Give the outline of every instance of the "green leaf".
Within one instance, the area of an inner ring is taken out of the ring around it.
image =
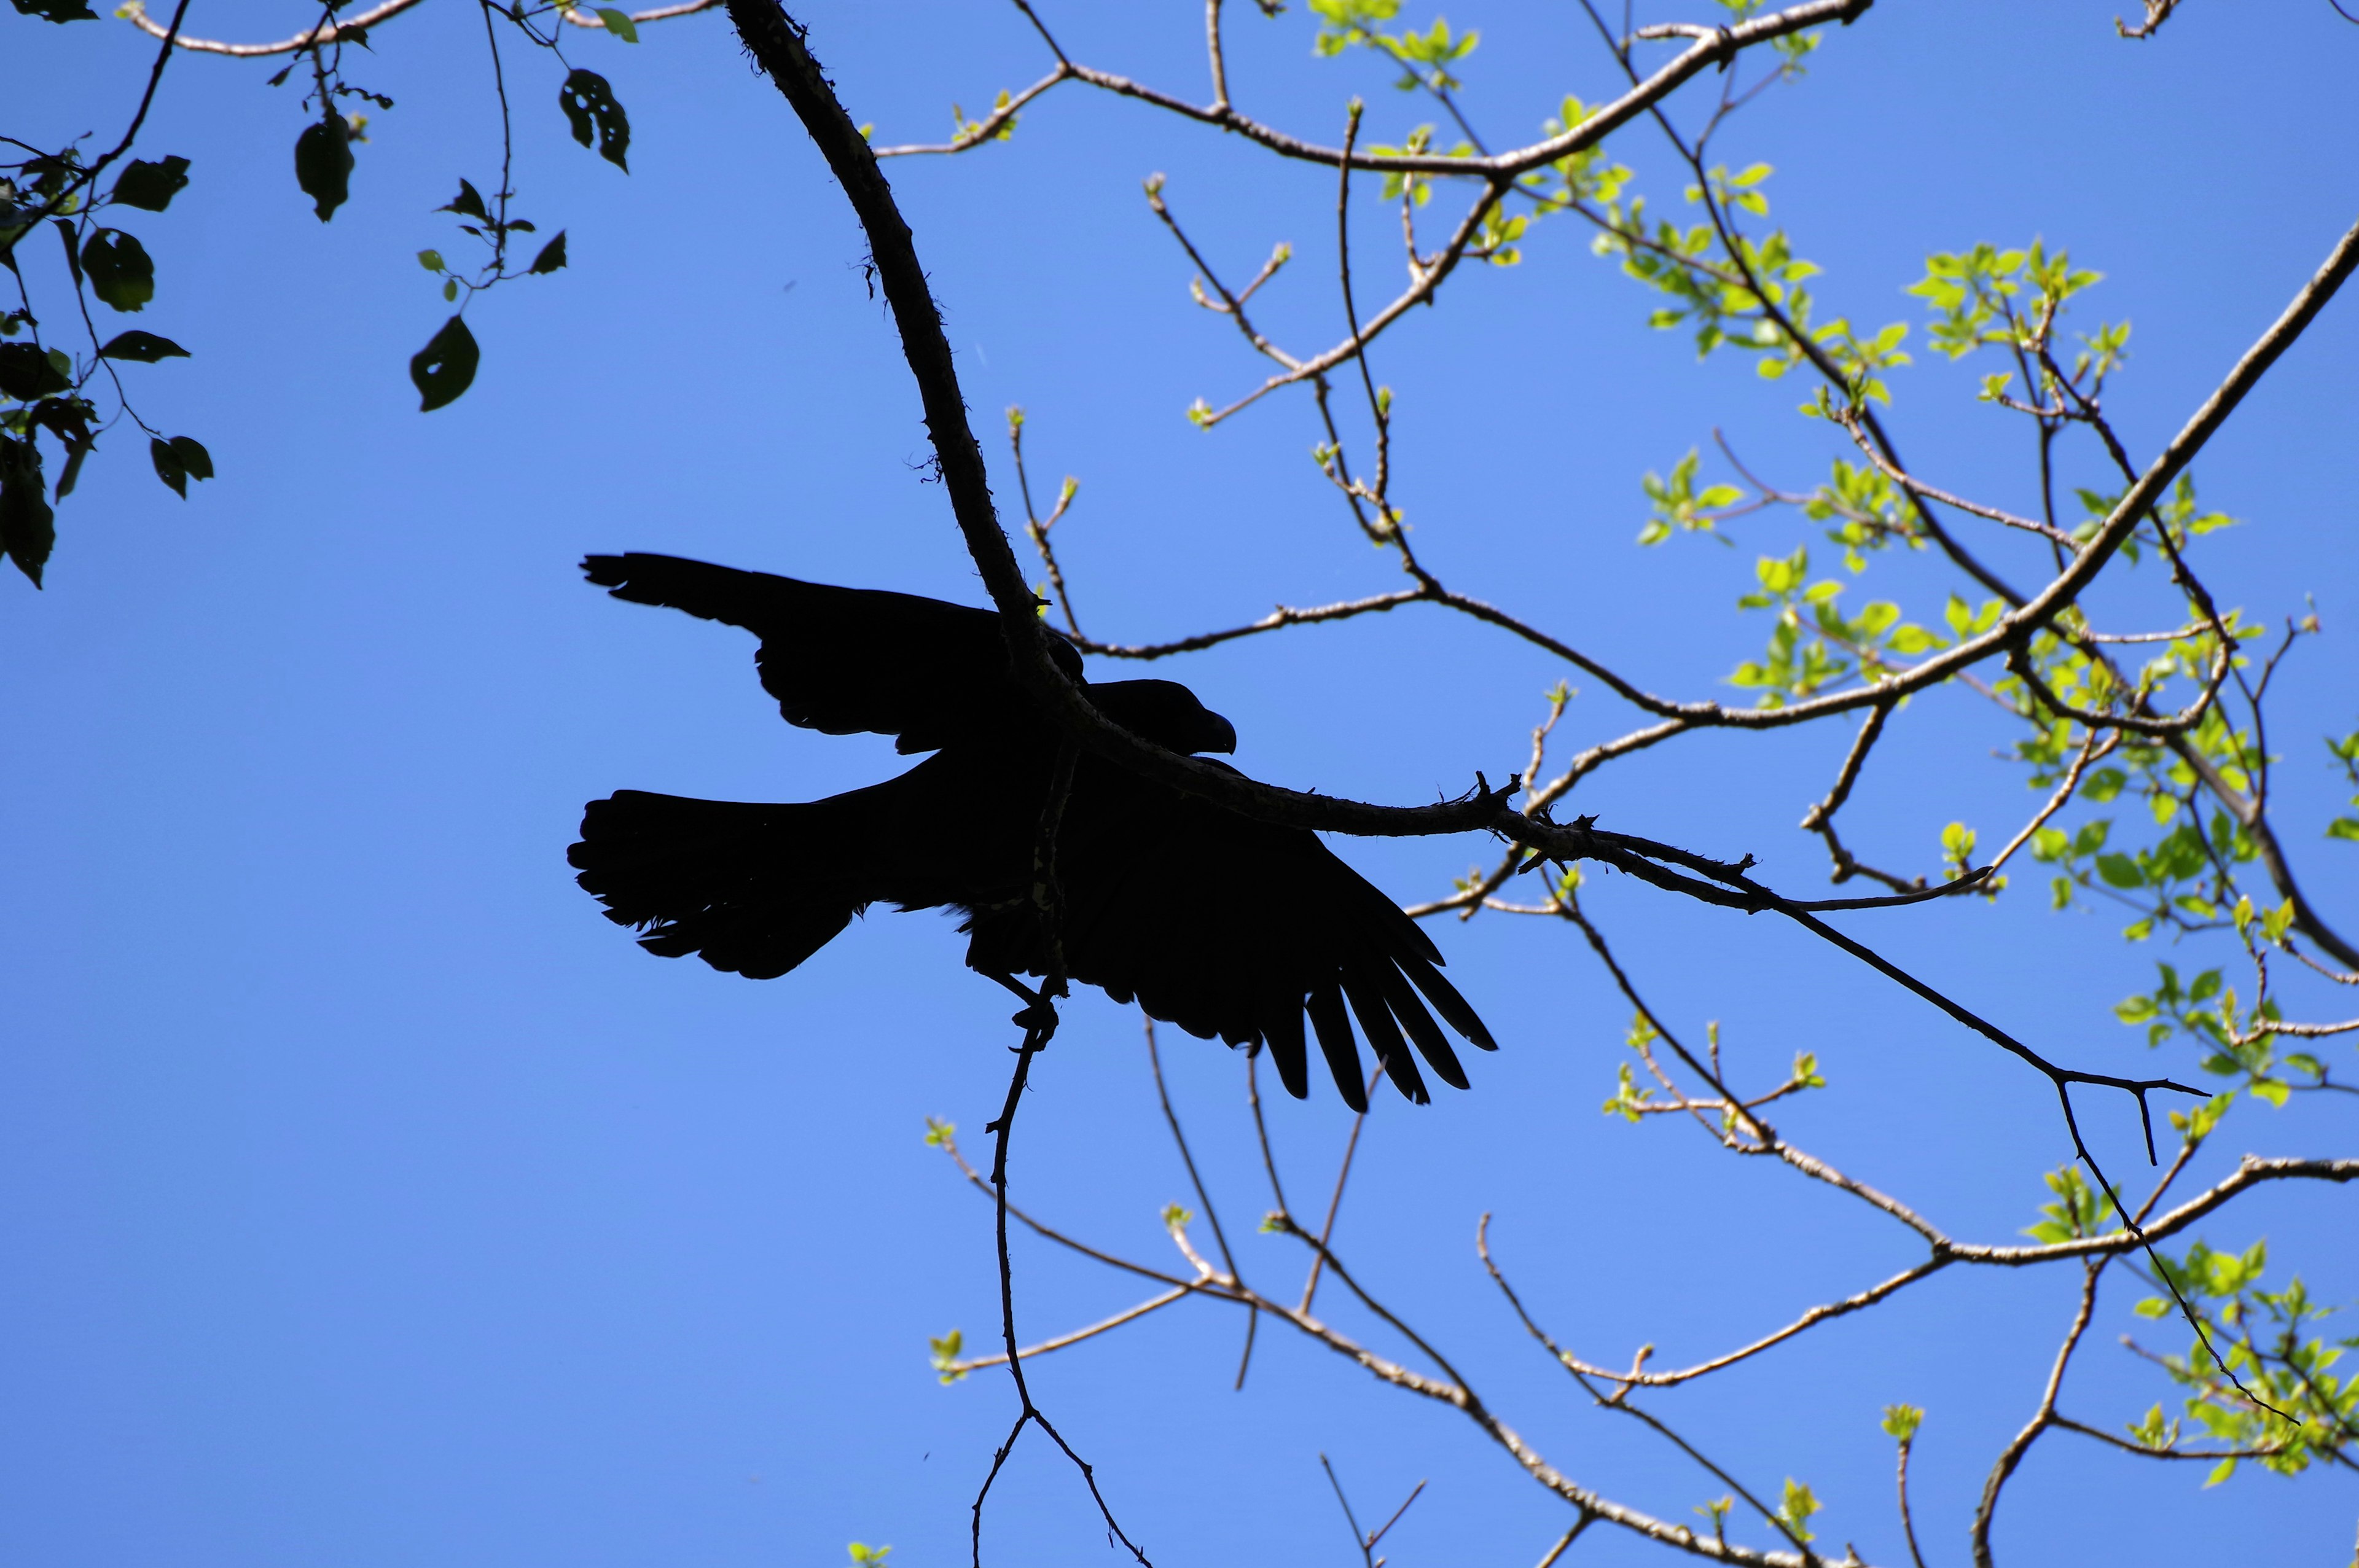
[[[121,231],[101,227],[93,232],[81,252],[80,264],[98,298],[120,312],[138,312],[155,295],[153,262],[136,238]]]
[[[410,362],[410,377],[421,394],[420,412],[432,411],[457,400],[473,383],[480,358],[479,345],[461,317],[454,314]]]
[[[51,357],[31,343],[0,343],[0,394],[25,402],[70,390],[71,384]]]
[[[940,1375],[940,1381],[946,1385],[962,1379],[968,1374],[954,1365],[962,1357],[963,1343],[962,1330],[954,1328],[943,1336],[929,1336],[929,1362]]]
[[[134,159],[118,178],[110,197],[113,202],[157,212],[165,211],[172,197],[189,184],[186,173],[190,160],[178,156],[168,156],[158,161]]]
[[[595,13],[604,24],[606,30],[625,43],[636,44],[639,40],[635,23],[627,14],[618,9],[608,7],[597,7]]]
[[[188,351],[170,340],[143,330],[134,330],[117,335],[98,351],[101,357],[136,362],[153,363],[168,357],[190,357]]]
[[[538,275],[552,273],[568,265],[567,241],[566,232],[560,230],[551,240],[542,246],[528,269],[528,273]]]
[[[2116,851],[2098,856],[2096,865],[2099,874],[2109,885],[2123,889],[2136,889],[2145,885],[2145,874],[2129,856]]]
[[[1806,1543],[1814,1538],[1814,1533],[1807,1526],[1808,1520],[1821,1509],[1821,1506],[1815,1498],[1810,1487],[1788,1477],[1785,1480],[1781,1503],[1775,1515],[1796,1541]]]
[[[1882,1428],[1886,1434],[1904,1444],[1910,1442],[1920,1426],[1925,1413],[1922,1408],[1904,1403],[1884,1406]]]
[[[1765,590],[1773,595],[1780,595],[1791,591],[1801,583],[1808,570],[1807,549],[1784,558],[1763,557],[1756,559],[1756,577]]]
[[[614,99],[608,81],[596,73],[576,68],[560,87],[560,102],[576,142],[586,147],[592,145],[594,127],[599,155],[627,173],[626,157],[631,131],[624,107]]]
[[[2359,841],[2359,818],[2343,817],[2332,820],[2326,830],[2325,836],[2332,839]]]
[[[350,126],[340,114],[330,112],[299,134],[293,157],[299,189],[313,199],[315,214],[321,222],[329,222],[335,209],[347,200],[354,157],[350,149]]]
[[[46,497],[40,455],[33,441],[0,434],[0,554],[5,554],[39,589],[43,569],[55,542],[54,514]]]
[[[152,438],[150,444],[151,461],[159,479],[185,500],[190,479],[209,480],[214,476],[214,469],[207,449],[191,438],[180,436],[168,438]]]

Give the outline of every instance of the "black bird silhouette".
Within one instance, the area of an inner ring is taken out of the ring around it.
[[[826,732],[893,734],[902,753],[935,752],[897,779],[799,805],[729,803],[628,791],[590,804],[569,860],[614,922],[645,930],[639,945],[662,957],[699,954],[714,968],[767,979],[792,970],[873,903],[962,911],[969,968],[1001,980],[1048,972],[1049,941],[1032,889],[1036,846],[1060,740],[1018,686],[994,612],[895,592],[837,588],[654,554],[588,557],[584,573],[617,599],[673,608],[755,633],[760,679],[790,724]],[[1053,853],[1062,907],[1057,932],[1068,974],[1199,1036],[1269,1051],[1287,1090],[1307,1095],[1305,1014],[1345,1101],[1365,1110],[1364,1078],[1346,1002],[1390,1081],[1415,1103],[1430,1098],[1408,1042],[1445,1083],[1467,1087],[1463,1068],[1433,1013],[1482,1050],[1496,1049],[1487,1028],[1439,970],[1443,957],[1420,928],[1308,830],[1264,824],[1082,752],[1076,760]],[[1179,683],[1145,679],[1085,685],[1090,700],[1114,722],[1179,752],[1234,752],[1234,729]],[[1084,681],[1079,650],[1052,637],[1051,654],[1075,682]]]

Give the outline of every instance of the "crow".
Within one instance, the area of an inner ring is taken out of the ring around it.
[[[1049,973],[1052,944],[1034,890],[1036,850],[1060,758],[1060,735],[1019,686],[995,612],[896,592],[833,587],[649,553],[587,557],[584,574],[620,600],[674,608],[755,633],[759,679],[790,724],[824,732],[892,734],[901,754],[933,753],[891,781],[797,805],[720,802],[628,790],[590,804],[569,860],[611,921],[644,931],[639,946],[664,957],[697,954],[716,969],[764,979],[791,971],[874,903],[959,910],[972,968],[1020,990],[1012,977]],[[1415,1053],[1448,1085],[1466,1088],[1466,1074],[1434,1014],[1481,1050],[1496,1049],[1489,1030],[1440,972],[1441,954],[1412,919],[1305,829],[1264,824],[1082,752],[1075,758],[1052,851],[1060,903],[1054,934],[1067,975],[1197,1035],[1269,1054],[1289,1094],[1308,1095],[1305,1017],[1346,1103],[1367,1109],[1363,1067],[1349,1020],[1354,1014],[1385,1076],[1413,1103],[1430,1099]],[[1050,654],[1103,716],[1180,753],[1234,752],[1235,730],[1181,684],[1154,679],[1086,683],[1080,650],[1052,633]]]

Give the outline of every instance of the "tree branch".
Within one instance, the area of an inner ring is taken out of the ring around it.
[[[170,48],[236,58],[259,58],[292,53],[348,41],[362,41],[369,29],[417,6],[422,0],[388,0],[360,15],[338,20],[331,19],[286,39],[264,43],[234,43],[207,38],[175,36],[147,16],[143,0],[130,0],[116,13],[150,36],[167,39]],[[661,21],[716,8],[723,0],[689,0],[628,15],[634,24]],[[576,27],[602,30],[606,25],[600,16],[566,6],[559,8],[561,18]]]

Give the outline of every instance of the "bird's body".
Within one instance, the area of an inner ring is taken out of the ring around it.
[[[1052,955],[1034,882],[1041,825],[1058,763],[1060,737],[1017,687],[995,614],[914,596],[835,588],[658,556],[590,557],[584,570],[620,599],[670,606],[756,633],[761,679],[790,722],[825,731],[893,733],[902,752],[934,752],[898,778],[815,802],[777,805],[714,802],[627,790],[590,805],[570,859],[614,921],[646,929],[641,945],[662,956],[700,955],[715,968],[766,979],[790,971],[873,903],[962,911],[972,968],[996,977],[1047,974]],[[1442,959],[1422,930],[1307,830],[1264,824],[1080,753],[1055,826],[1056,936],[1066,974],[1198,1035],[1269,1050],[1286,1087],[1299,1098],[1307,1089],[1305,1013],[1346,1101],[1364,1109],[1364,1089],[1345,1003],[1397,1087],[1415,1101],[1428,1098],[1408,1042],[1443,1080],[1463,1088],[1466,1078],[1433,1012],[1477,1046],[1493,1048],[1488,1031],[1437,968]],[[1084,685],[1090,700],[1118,725],[1177,752],[1231,752],[1234,730],[1176,682],[1145,680]],[[1080,653],[1057,640],[1057,661],[1080,682]]]

